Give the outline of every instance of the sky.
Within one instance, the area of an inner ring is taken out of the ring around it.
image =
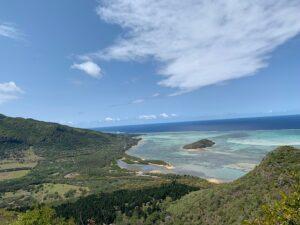
[[[206,1],[202,0],[138,0],[79,0],[49,1],[29,0],[21,3],[17,0],[0,1],[0,113],[10,116],[17,116],[61,123],[79,127],[93,127],[151,123],[261,116],[300,114],[300,0],[253,0],[249,1],[229,0]]]

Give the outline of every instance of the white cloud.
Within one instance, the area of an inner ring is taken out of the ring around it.
[[[157,117],[157,116],[152,114],[150,115],[141,115],[140,114],[139,119],[144,120],[150,120],[158,118]]]
[[[165,119],[173,117],[177,117],[177,114],[171,113],[173,114],[162,113],[159,115],[161,118],[165,118]]]
[[[18,30],[14,24],[8,23],[0,23],[0,36],[2,36],[8,38],[14,39],[18,39],[22,38],[23,34]]]
[[[106,117],[104,120],[104,121],[109,122],[115,121],[114,120],[114,119],[110,117]]]
[[[132,104],[139,104],[144,102],[144,99],[139,99],[132,101]]]
[[[101,68],[95,63],[91,61],[87,61],[79,64],[74,63],[71,67],[73,69],[78,69],[83,71],[89,75],[95,78],[100,78],[101,76]]]
[[[180,88],[179,93],[190,91],[204,86],[242,77],[252,75],[260,69],[267,66],[267,60],[273,50],[300,32],[300,0],[254,0],[250,1],[230,0],[205,1],[201,0],[155,0],[151,1],[145,0],[134,1],[130,0],[102,0],[97,10],[98,15],[107,22],[120,25],[126,32],[114,45],[97,53],[89,55],[88,57],[96,57],[107,60],[115,59],[120,60],[139,60],[143,58],[154,58],[163,64],[159,71],[164,78],[159,84],[169,87]]]
[[[160,96],[160,93],[155,93],[151,96],[153,97],[157,97]]]
[[[13,100],[18,99],[20,95],[21,94],[23,93],[22,89],[18,87],[15,83],[16,82],[10,82],[0,83],[0,104]]]
[[[120,121],[120,118],[117,118],[107,117],[103,120],[106,122],[113,122]]]
[[[170,118],[175,117],[178,115],[173,113],[172,114],[162,113],[158,115],[151,114],[147,115],[141,115],[140,114],[139,119],[144,120],[151,120],[161,118],[166,119]]]
[[[7,93],[20,93],[24,92],[14,83],[16,82],[14,82],[10,81],[12,82],[0,83],[0,92]]]
[[[160,116],[160,117],[165,118],[169,118],[169,115],[165,113],[161,113]]]

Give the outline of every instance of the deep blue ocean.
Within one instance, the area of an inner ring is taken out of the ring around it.
[[[191,131],[226,131],[249,130],[268,130],[291,129],[300,129],[300,115],[291,115],[287,116],[262,117],[250,118],[228,119],[219,120],[197,121],[180,122],[170,123],[149,124],[141,125],[135,125],[121,126],[109,127],[95,128],[95,130],[107,132],[114,132],[137,133],[166,132]]]

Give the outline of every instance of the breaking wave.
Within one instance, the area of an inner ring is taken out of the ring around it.
[[[300,146],[300,140],[277,140],[279,139],[273,140],[269,140],[263,139],[265,140],[259,139],[249,139],[245,140],[237,139],[228,139],[227,142],[229,143],[245,145],[249,145],[264,146],[280,146],[285,145]]]

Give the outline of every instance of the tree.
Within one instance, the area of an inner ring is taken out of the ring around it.
[[[55,212],[52,208],[46,207],[41,207],[43,208],[38,208],[25,212],[27,213],[20,214],[16,222],[15,222],[11,225],[75,225],[75,223],[71,220],[66,221],[65,219],[56,216]]]
[[[262,217],[251,221],[245,221],[244,224],[247,225],[296,225],[300,224],[300,186],[298,186],[294,192],[289,195],[283,194],[282,195],[281,200],[275,202],[274,204],[270,205],[264,205],[262,208],[263,213]]]

